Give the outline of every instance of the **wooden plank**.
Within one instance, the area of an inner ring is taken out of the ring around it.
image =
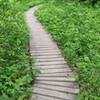
[[[31,54],[31,55],[37,59],[51,59],[58,58],[62,58],[62,56],[60,55],[48,55],[50,56],[45,55],[39,56],[35,56]]]
[[[46,89],[42,89],[37,87],[34,87],[33,93],[38,94],[44,95],[45,96],[54,97],[58,99],[69,100],[75,100],[76,96],[68,93],[64,93],[57,91],[50,90]]]
[[[67,73],[63,72],[60,72],[56,73],[42,73],[37,76],[39,77],[74,77],[73,73]]]
[[[52,65],[42,66],[38,66],[38,68],[43,69],[48,69],[46,68],[51,69],[49,68],[53,69],[56,68],[54,69],[59,68],[57,69],[61,68],[65,68],[70,70],[70,68],[66,65],[62,65],[58,64],[60,65]],[[36,65],[36,67],[37,67],[37,66]]]
[[[56,52],[60,52],[60,50],[56,49],[58,50],[54,49],[52,50],[47,50],[42,51],[40,50],[38,51],[34,50],[30,52],[32,53],[47,53]]]
[[[33,51],[37,50],[39,51],[50,50],[57,50],[59,48],[55,49],[57,48],[36,48],[32,46],[31,47],[32,50],[31,51],[35,50]]]
[[[65,68],[60,68],[62,69],[49,69],[51,70],[47,69],[41,69],[40,72],[43,73],[47,74],[52,73],[62,73],[60,72],[65,73],[72,73],[72,71]]]
[[[71,77],[73,78],[65,77],[37,77],[36,80],[37,80],[41,81],[39,80],[47,81],[52,81],[65,82],[75,82],[76,81],[75,78]]]
[[[30,45],[33,47],[37,49],[43,49],[41,48],[46,49],[57,49],[57,47],[55,46],[50,45],[46,46],[41,46],[43,45],[39,46],[35,46],[34,44],[34,46]]]
[[[61,53],[56,52],[52,52],[50,53],[34,53],[31,55],[37,56],[41,56],[46,55],[44,56],[55,55],[61,55]]]
[[[31,53],[31,55],[37,59],[49,59],[58,58],[62,58],[62,55],[61,54],[49,55],[35,55]]]
[[[34,84],[35,87],[46,89],[51,90],[62,92],[68,93],[75,94],[79,93],[79,89],[77,88],[72,88],[59,86],[54,85],[56,86],[53,85],[43,84]]]
[[[49,43],[47,44],[43,44],[39,45],[35,44],[30,45],[37,48],[51,48],[49,47],[57,48],[57,45],[53,44],[54,43],[50,44]],[[42,36],[42,38],[43,38],[43,37]]]
[[[62,66],[61,67],[59,66],[51,66],[53,67],[49,66],[44,66],[46,67],[39,66],[38,68],[41,70],[51,70],[49,69],[53,70],[54,69],[55,70],[56,69],[60,70],[58,69],[64,69],[68,71],[71,71],[71,69],[69,69],[69,68],[65,66],[66,67]]]
[[[63,82],[51,81],[46,81],[40,80],[42,81],[37,80],[39,81],[35,81],[35,84],[46,84],[44,85],[48,84],[47,85],[59,86],[72,88],[79,88],[78,84],[75,82]]]
[[[64,61],[56,61],[54,62],[36,62],[35,65],[38,66],[43,66],[56,65],[63,65],[67,63]]]
[[[37,94],[33,95],[30,99],[31,100],[64,100],[62,99],[58,99],[54,97],[42,95]]]
[[[40,51],[35,51],[34,49],[34,52],[32,51],[31,53],[35,53],[38,54],[36,53],[42,54],[40,53],[45,54],[61,54],[61,52],[57,50],[55,51],[56,50],[46,51],[48,50]]]
[[[59,52],[61,50],[57,49],[50,49],[44,50],[46,49],[40,49],[36,50],[36,48],[34,51],[34,48],[31,52],[30,50],[31,53],[38,52]]]
[[[44,47],[32,46],[31,44],[31,47],[34,47],[34,51],[36,49],[43,49],[45,50],[48,49],[46,50],[51,49],[57,49],[57,47],[53,46]]]
[[[64,58],[54,58],[50,59],[48,58],[46,59],[36,59],[37,62],[51,62],[60,61],[64,61]]]
[[[30,54],[37,57],[43,56],[46,57],[50,58],[48,57],[62,57],[61,54],[45,54],[47,55],[39,54]]]

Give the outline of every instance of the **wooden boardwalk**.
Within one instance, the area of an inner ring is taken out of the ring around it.
[[[41,73],[37,78],[36,77],[35,83],[33,87],[33,93],[30,99],[31,100],[76,100],[76,95],[79,91],[79,88],[77,83],[76,83],[74,75],[70,68],[69,68],[61,54],[61,53],[55,42],[54,42],[49,34],[44,30],[42,26],[37,20],[34,13],[35,13],[35,10],[39,7],[34,7],[30,9],[25,13],[26,21],[27,22],[30,34],[30,51],[33,57],[35,57],[36,61],[35,65],[40,69]]]

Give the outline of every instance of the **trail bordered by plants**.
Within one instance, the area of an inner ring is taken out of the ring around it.
[[[45,5],[39,9],[36,13],[37,16],[40,21],[49,32],[56,41],[61,48],[65,57],[68,61],[70,66],[78,73],[78,78],[81,89],[81,93],[83,97],[83,99],[81,98],[83,100],[84,98],[84,97],[93,99],[98,100],[100,99],[100,12],[100,8],[98,7],[94,8],[86,5],[83,5],[78,2],[62,0],[63,1],[52,0]]]
[[[26,17],[26,21],[28,25],[30,33],[30,46],[31,56],[32,54],[35,58],[36,59],[35,66],[40,69],[40,73],[38,77],[36,78],[35,83],[33,86],[33,93],[30,99],[31,100],[77,100],[76,97],[79,92],[79,87],[75,78],[75,76],[71,70],[68,66],[61,54],[60,50],[59,49],[56,44],[49,35],[43,28],[36,18],[35,15],[35,11],[37,8],[38,7],[34,7],[30,9],[25,13]]]

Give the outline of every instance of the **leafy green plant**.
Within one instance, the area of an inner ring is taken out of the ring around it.
[[[10,0],[0,0],[0,100],[26,100],[30,94],[32,89],[31,88],[30,82],[32,82],[32,81],[38,73],[37,69],[32,66],[32,60],[29,52],[28,51],[28,44],[29,38],[27,28],[25,23],[23,13],[25,7],[26,9],[26,5],[23,4],[23,2],[21,2]]]
[[[78,0],[81,2],[85,2],[86,1],[94,7],[99,1],[100,0]]]
[[[67,0],[59,1],[53,0],[49,2],[48,3],[48,4],[42,6],[36,13],[36,15],[40,21],[51,34],[54,39],[54,41],[55,39],[62,50],[65,57],[72,68],[77,72],[79,77],[78,77],[81,93],[79,94],[83,97],[87,98],[91,97],[92,98],[91,100],[98,98],[100,99],[100,56],[100,16],[99,11],[100,13],[100,9],[99,7],[95,8],[89,7],[73,1],[65,1]],[[84,99],[79,99],[82,100]]]

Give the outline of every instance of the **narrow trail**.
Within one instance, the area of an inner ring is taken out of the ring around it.
[[[42,26],[37,20],[35,16],[35,10],[39,7],[34,7],[25,12],[26,21],[29,29],[30,35],[30,51],[32,56],[35,57],[36,61],[35,65],[40,69],[41,73],[37,78],[36,77],[35,83],[33,87],[33,93],[30,99],[31,100],[76,100],[76,95],[79,91],[79,88],[77,83],[76,83],[74,75],[70,68],[69,68],[61,54],[61,53],[55,42],[54,42],[49,34],[44,30]]]

